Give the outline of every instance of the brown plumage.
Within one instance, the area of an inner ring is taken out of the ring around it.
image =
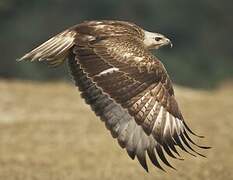
[[[170,40],[161,34],[148,32],[142,29],[135,24],[121,21],[88,21],[70,28],[52,38],[34,50],[23,56],[20,60],[33,60],[45,61],[50,65],[55,66],[59,65],[66,59],[68,59],[69,67],[74,80],[87,104],[89,104],[94,112],[105,122],[106,126],[111,132],[112,136],[118,140],[120,146],[126,149],[130,157],[133,159],[137,157],[141,165],[148,171],[146,160],[146,151],[153,165],[164,170],[158,161],[158,157],[167,165],[173,168],[165,157],[165,153],[174,158],[180,159],[176,147],[179,147],[186,152],[195,156],[195,153],[203,156],[191,147],[190,143],[201,148],[209,148],[195,144],[190,138],[188,133],[194,134],[186,124],[175,99],[174,92],[171,81],[162,63],[155,57],[151,54],[150,49],[157,49],[162,46],[171,44]]]

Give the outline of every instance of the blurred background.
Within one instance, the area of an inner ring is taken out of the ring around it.
[[[233,28],[233,1],[229,0],[220,1],[218,0],[198,0],[194,1],[180,0],[127,0],[96,0],[94,1],[88,0],[0,0],[0,22],[1,26],[0,31],[0,49],[1,53],[0,70],[0,77],[5,78],[14,78],[40,80],[63,79],[67,76],[63,67],[58,70],[52,70],[43,65],[24,63],[16,63],[15,59],[20,57],[24,54],[50,37],[69,27],[85,20],[106,19],[113,19],[131,21],[151,31],[160,32],[172,39],[174,45],[174,49],[165,48],[155,53],[165,64],[173,80],[178,84],[194,87],[209,88],[215,87],[218,83],[231,80],[233,76],[233,40],[232,36]]]
[[[233,162],[233,119],[233,37],[233,0],[227,0],[97,0],[0,0],[0,140],[0,180],[86,180],[93,179],[98,180],[143,179],[184,180],[190,179],[195,180],[233,180],[232,168]],[[192,157],[181,153],[185,161],[168,160],[179,170],[174,171],[167,168],[168,173],[161,172],[149,163],[150,174],[148,174],[142,169],[136,160],[132,161],[111,136],[105,127],[80,97],[78,92],[71,83],[67,70],[66,64],[54,70],[41,63],[16,62],[17,59],[52,36],[71,26],[86,20],[95,20],[98,19],[111,19],[131,21],[150,31],[159,32],[170,38],[174,45],[173,49],[163,48],[153,53],[162,60],[175,84],[176,97],[186,121],[194,131],[207,137],[203,139],[193,139],[200,144],[214,147],[212,149],[202,152],[208,158]]]

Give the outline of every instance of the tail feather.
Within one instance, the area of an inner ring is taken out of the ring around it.
[[[68,29],[57,35],[53,37],[47,41],[30,52],[26,54],[17,61],[21,61],[25,60],[34,61],[45,61],[51,66],[57,66],[63,63],[67,57],[69,53],[70,48],[73,47],[74,43],[74,40],[77,33],[75,31],[71,30]]]

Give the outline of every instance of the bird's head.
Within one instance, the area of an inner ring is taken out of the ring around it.
[[[144,40],[143,42],[146,48],[149,49],[158,49],[163,46],[168,45],[170,45],[171,48],[173,46],[171,41],[169,40],[171,39],[169,39],[163,35],[158,33],[151,33],[153,32],[144,31]]]

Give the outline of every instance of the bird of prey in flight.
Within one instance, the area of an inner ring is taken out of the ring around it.
[[[154,165],[160,169],[164,170],[159,159],[168,166],[174,168],[168,161],[165,154],[173,158],[181,159],[177,146],[182,150],[192,155],[197,154],[203,156],[192,147],[195,146],[206,149],[209,147],[199,146],[191,139],[190,134],[200,137],[194,133],[187,125],[178,106],[174,93],[172,83],[166,70],[163,65],[150,51],[154,49],[158,49],[163,46],[168,45],[172,46],[171,41],[162,34],[147,31],[132,23],[121,21],[102,20],[104,21],[85,21],[68,29],[53,37],[18,60],[41,61],[47,62],[51,66],[57,66],[67,60],[71,74],[76,85],[81,92],[82,97],[95,113],[105,124],[107,128],[111,133],[113,138],[117,138],[119,145],[126,150],[129,156],[133,159],[136,157],[144,169],[148,171],[146,159],[146,153]]]

